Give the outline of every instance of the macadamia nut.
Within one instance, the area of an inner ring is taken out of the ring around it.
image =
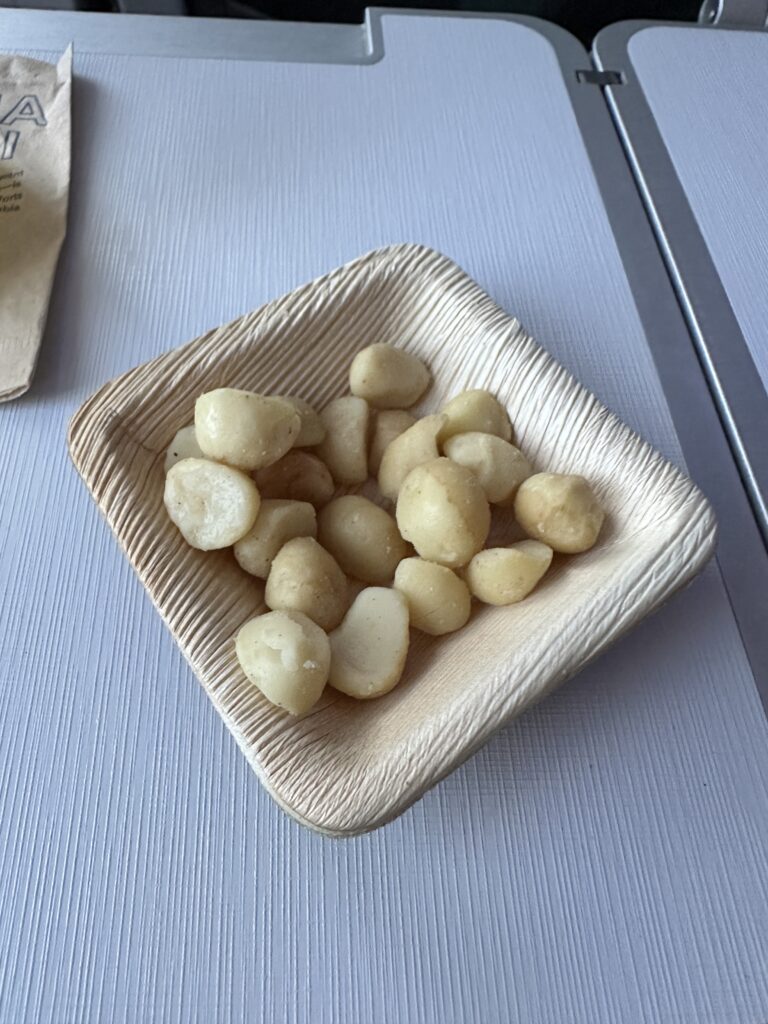
[[[220,388],[200,396],[195,403],[195,427],[198,444],[207,457],[246,470],[254,470],[275,462],[291,448],[301,428],[301,417],[290,404],[282,400],[230,388]]]
[[[419,358],[410,353],[387,344],[374,344],[357,353],[352,362],[349,373],[350,389],[353,394],[366,400],[374,409],[401,409],[410,407],[423,395],[430,383],[429,370]]]
[[[254,482],[245,474],[234,468],[204,459],[188,458],[176,463],[165,476],[164,503],[171,519],[191,546],[203,550],[221,549],[232,545],[247,533],[255,522],[260,507],[260,495]]]
[[[274,558],[286,542],[297,537],[316,537],[317,529],[315,509],[310,503],[300,501],[273,499],[262,499],[256,520],[251,530],[234,544],[234,555],[240,566],[249,573],[262,579],[267,579]]]
[[[403,559],[396,568],[394,583],[395,588],[404,594],[408,605],[410,625],[428,634],[437,636],[452,632],[464,626],[468,620],[471,608],[471,597],[466,584],[450,568],[415,557]]]
[[[361,591],[353,602],[340,626],[330,634],[331,660],[329,683],[336,689],[350,696],[360,699],[376,698],[391,690],[401,678],[409,646],[408,611],[405,599],[399,591],[386,588],[370,587]]]
[[[397,500],[396,519],[402,537],[412,543],[421,557],[450,567],[464,566],[483,546],[490,528],[490,509],[480,484],[472,472],[446,458],[439,458],[417,467],[410,472],[403,483]]]
[[[444,454],[453,461],[468,468],[475,474],[490,503],[508,506],[512,504],[519,485],[533,473],[533,469],[520,450],[508,442],[492,434],[477,432],[467,432],[451,436],[443,446]]]
[[[392,441],[385,450],[382,457],[378,477],[379,489],[386,498],[395,501],[404,480],[415,467],[435,459],[439,456],[437,437],[445,422],[444,416],[438,414],[427,416],[419,420]]]
[[[465,579],[473,596],[486,603],[494,605],[507,605],[521,601],[534,589],[551,564],[553,553],[551,547],[537,541],[530,540],[499,548],[491,548],[481,551],[472,558],[464,573]]]
[[[269,701],[295,715],[303,714],[317,702],[327,681],[330,667],[330,644],[325,632],[304,614],[287,611],[273,611],[252,619],[241,628],[236,637],[236,654],[242,669],[250,681],[255,684]]]
[[[178,462],[187,458],[206,458],[197,442],[194,424],[182,428],[177,432],[167,450],[163,469],[167,473],[170,468]]]
[[[334,400],[319,414],[326,431],[326,437],[316,451],[330,471],[333,478],[338,484],[351,485],[363,483],[367,478],[367,447],[369,420],[369,406],[363,399],[355,396],[346,396]]]
[[[265,602],[272,610],[286,610],[302,612],[325,630],[333,629],[339,624],[347,608],[347,580],[334,558],[315,540],[309,536],[288,540],[273,559],[265,590]]]
[[[322,442],[326,432],[318,413],[312,405],[304,400],[293,396],[274,396],[290,404],[300,416],[300,430],[294,442],[294,447],[301,448],[314,446]]]
[[[595,544],[604,520],[604,512],[586,480],[582,476],[540,473],[532,476],[522,483],[515,498],[514,509],[517,521],[530,536],[547,544],[556,551],[564,553],[578,553],[586,551]]]
[[[334,493],[335,486],[328,468],[315,454],[293,449],[271,465],[256,472],[255,478],[262,497],[284,498],[304,502],[320,507],[328,502]]]
[[[383,410],[376,413],[369,451],[368,467],[371,476],[377,476],[384,451],[393,440],[404,432],[416,422],[416,418],[405,410]]]
[[[459,433],[476,432],[488,433],[498,436],[507,441],[512,440],[512,427],[506,410],[490,392],[480,389],[464,391],[452,399],[441,411],[447,418],[440,434],[440,442],[444,443],[449,437]]]
[[[357,495],[346,495],[335,499],[320,512],[318,522],[318,534],[320,543],[333,555],[345,573],[371,584],[386,584],[391,580],[397,565],[408,553],[408,548],[400,535],[393,517],[365,497]]]

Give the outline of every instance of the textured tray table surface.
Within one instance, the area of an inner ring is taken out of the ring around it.
[[[65,426],[72,412],[102,381],[376,246],[407,239],[427,243],[451,255],[597,395],[677,463],[679,448],[551,46],[527,27],[493,22],[385,17],[385,58],[361,68],[77,54],[75,161],[70,229],[38,376],[29,397],[3,410],[0,425],[0,773],[0,1021],[281,1020],[324,1022],[430,1021],[739,1022],[767,1016],[768,986],[759,958],[768,941],[763,851],[768,840],[767,725],[716,567],[570,684],[517,722],[397,822],[376,834],[341,843],[310,835],[270,802],[173,643],[65,456]]]
[[[660,25],[639,31],[629,42],[629,55],[639,80],[763,382],[768,391],[768,290],[765,284],[765,269],[768,264],[768,212],[766,102],[768,91],[768,34],[758,31],[690,30]]]

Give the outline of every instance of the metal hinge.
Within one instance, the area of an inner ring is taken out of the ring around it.
[[[606,70],[584,69],[579,69],[575,72],[577,81],[582,84],[593,84],[601,87],[624,84],[625,80],[623,73],[618,71]]]
[[[768,0],[704,0],[699,13],[699,24],[721,27],[744,29],[768,29]]]

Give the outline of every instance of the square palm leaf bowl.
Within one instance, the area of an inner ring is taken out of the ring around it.
[[[72,459],[169,630],[264,786],[288,813],[310,828],[336,836],[359,834],[390,821],[471,754],[497,730],[574,673],[688,581],[714,551],[716,528],[711,508],[694,484],[604,407],[450,260],[421,246],[401,245],[375,251],[269,304],[112,380],[86,401],[72,419],[68,438]],[[302,718],[293,718],[270,704],[242,673],[235,656],[234,637],[243,622],[265,610],[262,584],[242,571],[229,551],[203,552],[189,548],[168,518],[163,505],[164,453],[176,430],[191,421],[197,395],[221,386],[301,396],[319,407],[347,391],[349,363],[358,349],[374,342],[391,342],[416,354],[430,366],[434,382],[418,412],[433,412],[463,388],[487,388],[508,407],[517,442],[538,469],[583,474],[592,484],[608,514],[599,543],[585,555],[557,559],[542,584],[521,604],[509,607],[477,606],[464,629],[436,639],[414,631],[403,680],[389,695],[359,703],[327,688],[319,704]]]

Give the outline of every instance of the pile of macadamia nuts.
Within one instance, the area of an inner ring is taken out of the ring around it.
[[[270,611],[248,621],[236,634],[236,653],[244,673],[270,701],[296,716],[311,709],[327,684],[352,697],[366,700],[389,692],[401,678],[409,647],[409,626],[437,637],[462,628],[470,618],[472,598],[495,606],[518,603],[532,591],[550,567],[554,552],[569,554],[586,551],[596,543],[605,514],[584,477],[536,471],[513,442],[512,426],[504,406],[486,390],[468,390],[454,397],[439,413],[418,418],[408,411],[430,387],[430,372],[419,358],[387,344],[373,344],[355,355],[349,370],[350,395],[332,400],[320,413],[298,397],[260,395],[224,387],[201,395],[195,404],[194,424],[180,429],[167,451],[164,500],[169,515],[189,544],[204,551],[231,547],[242,570],[266,581],[264,599]],[[509,509],[529,539],[501,547],[484,548],[491,524],[491,506]],[[359,493],[337,493],[340,488],[358,488],[373,475],[383,498],[394,505],[394,515]],[[350,602],[350,577],[364,585]]]

